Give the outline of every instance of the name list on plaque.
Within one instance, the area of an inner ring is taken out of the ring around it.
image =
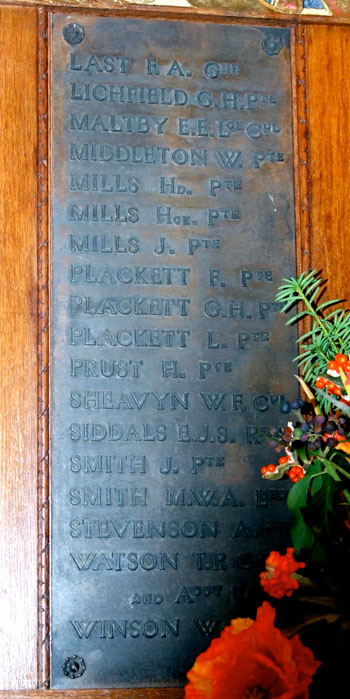
[[[260,468],[274,459],[262,433],[280,420],[279,407],[284,398],[294,396],[291,359],[295,352],[295,330],[286,328],[274,295],[282,278],[295,274],[295,261],[290,51],[288,29],[179,21],[52,14],[51,81],[52,279],[52,423],[52,687],[63,688],[182,685],[195,658],[233,617],[255,613],[259,572],[270,549],[287,543],[286,484],[261,481]]]

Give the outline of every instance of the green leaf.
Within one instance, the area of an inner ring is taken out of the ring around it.
[[[288,301],[282,306],[281,313],[286,313],[289,308],[291,308],[294,303],[298,301],[298,299],[292,299]]]
[[[310,485],[310,489],[311,495],[312,497],[316,495],[317,492],[321,489],[323,485],[322,483],[323,471],[320,475],[316,474],[312,477]]]
[[[299,336],[298,341],[299,343],[308,337],[309,337],[315,333],[314,329],[310,331],[309,331],[300,337]]]
[[[296,450],[297,455],[298,457],[302,462],[303,463],[308,463],[308,458],[306,450],[306,446],[304,446],[299,449]]]
[[[336,322],[340,322],[336,320],[336,315],[337,315],[339,311],[337,310],[332,312],[324,319],[327,321],[331,318],[334,317],[335,321]]]
[[[342,402],[338,400],[333,396],[331,396],[327,393],[321,389],[315,388],[315,393],[323,398],[333,405],[338,409],[344,414],[350,416],[350,407],[347,406]]]
[[[295,550],[298,556],[303,549],[311,550],[313,546],[315,538],[311,528],[305,521],[303,515],[302,508],[306,506],[311,476],[316,472],[318,467],[312,464],[309,468],[305,477],[295,483],[290,490],[287,499],[287,505],[293,516],[293,523],[290,532]]]
[[[318,564],[323,564],[327,562],[327,553],[325,547],[321,545],[319,541],[316,541],[311,553],[311,557],[312,561]]]
[[[317,306],[319,311],[323,309],[330,305],[341,302],[341,299],[334,299],[325,302]],[[336,312],[338,312],[337,310]]]
[[[333,480],[338,481],[340,480],[340,478],[335,467],[331,464],[329,462],[325,462],[324,467],[325,465],[325,469],[329,475],[330,475]]]
[[[317,287],[309,299],[309,302],[312,303],[313,303],[320,290],[319,288],[319,284],[318,283]],[[308,289],[308,296],[312,290],[313,289],[315,285],[312,286],[312,287]]]
[[[287,500],[287,505],[292,514],[293,520],[293,524],[290,531],[294,547],[298,555],[304,549],[309,551],[313,550],[315,543],[315,532],[304,514],[309,512],[309,503],[311,496],[311,485],[315,479],[316,474],[323,470],[321,462],[316,458],[308,468],[306,476],[293,485],[289,492]],[[300,458],[304,456],[306,461],[306,449],[298,450]],[[317,488],[317,492],[320,492],[324,486],[323,476],[319,478],[322,481],[321,488]]]
[[[304,549],[311,551],[313,547],[315,539],[314,535],[311,528],[305,523],[302,513],[299,511],[297,511],[294,518],[294,523],[291,528],[290,533],[292,540],[293,546],[295,550],[296,555],[300,555],[300,554]]]
[[[339,508],[335,508],[334,504],[336,494],[340,491],[339,483],[333,480],[327,472],[322,480],[322,488],[311,498],[306,506],[301,509],[305,524],[309,526],[316,536],[320,548],[319,552],[315,546],[312,555],[313,560],[321,560],[325,550],[333,550],[335,546],[341,542],[341,536],[339,532],[339,526],[341,519]]]
[[[305,310],[298,313],[288,320],[285,324],[287,326],[295,322],[301,318],[304,317],[307,312]]]
[[[336,449],[332,450],[331,458],[332,462],[338,464],[338,465],[343,467],[349,474],[350,476],[350,470],[349,455],[341,449]],[[350,441],[348,438],[341,443],[349,443]]]

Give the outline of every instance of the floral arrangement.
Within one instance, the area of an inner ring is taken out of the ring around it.
[[[339,303],[339,299],[323,301],[324,285],[323,279],[313,271],[287,280],[279,287],[276,300],[282,304],[281,313],[287,313],[296,305],[298,311],[287,320],[287,326],[302,320],[309,326],[298,340],[302,350],[295,359],[300,368],[300,376],[296,376],[303,390],[305,399],[299,398],[282,403],[281,412],[287,416],[287,424],[269,428],[268,440],[270,445],[279,455],[278,462],[261,467],[262,477],[268,480],[288,478],[291,482],[287,503],[292,519],[290,534],[293,546],[283,555],[276,551],[271,551],[259,579],[264,592],[277,600],[277,616],[283,632],[274,625],[276,611],[267,600],[258,608],[256,620],[236,618],[197,660],[188,674],[189,683],[185,693],[186,699],[306,699],[310,696],[335,696],[335,692],[348,690],[346,666],[350,615],[347,587],[350,567],[350,313],[346,310],[328,310]],[[313,679],[316,670],[315,694]],[[315,659],[313,650],[322,663]]]
[[[199,656],[188,676],[190,683],[187,687],[185,696],[189,699],[209,699],[213,696],[228,699],[264,699],[268,697],[277,697],[285,699],[297,699],[307,696],[307,690],[313,675],[319,664],[315,660],[311,651],[303,646],[296,635],[290,641],[274,626],[275,612],[269,602],[264,602],[257,612],[256,622],[250,619],[234,619],[229,627],[224,629],[219,639],[215,639],[207,651]]]

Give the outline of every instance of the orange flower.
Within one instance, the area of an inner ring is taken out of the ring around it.
[[[314,658],[312,651],[301,644],[298,635],[289,640],[274,626],[275,610],[268,602],[264,602],[257,612],[257,618],[255,622],[251,619],[235,619],[222,632],[219,638],[213,640],[207,651],[199,655],[188,675],[189,683],[185,689],[185,699],[307,699],[309,686],[313,675],[320,664]]]
[[[280,599],[285,595],[289,597],[295,589],[299,588],[299,582],[291,576],[297,569],[305,567],[305,563],[295,561],[294,556],[294,548],[288,547],[286,555],[281,555],[276,551],[271,551],[266,561],[266,570],[260,574],[260,581],[264,591],[273,597]]]
[[[349,455],[350,453],[350,441],[346,440],[345,442],[338,444],[335,448],[344,452]]]

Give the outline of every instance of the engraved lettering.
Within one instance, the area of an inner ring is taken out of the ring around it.
[[[147,266],[139,267],[141,266],[129,267],[131,266],[113,267],[109,265],[101,267],[94,266],[89,264],[84,265],[80,264],[71,264],[69,272],[69,280],[73,283],[108,284],[117,284],[158,285],[172,285],[187,286],[191,269],[188,267],[157,266],[153,267]],[[81,244],[81,249],[84,249]]]
[[[139,133],[143,134],[154,133],[157,135],[163,135],[165,126],[169,118],[149,117],[142,115],[120,115],[114,114],[107,116],[101,114],[93,115],[86,113],[82,114],[76,113],[71,113],[70,130],[89,131],[97,131],[115,133]]]
[[[127,192],[131,194],[138,192],[139,188],[139,180],[135,177],[130,177],[124,180],[120,175],[103,175],[86,173],[82,175],[71,173],[70,178],[70,191],[117,192],[123,193]]]
[[[126,427],[117,423],[73,423],[70,426],[70,438],[72,441],[99,442],[105,441],[114,442],[124,441],[128,442],[163,442],[166,438],[166,425],[163,424],[154,426],[149,423],[145,423],[141,425],[136,425],[132,423]]]
[[[141,378],[141,367],[143,367],[143,361],[130,360],[126,361],[120,360],[100,359],[70,358],[70,377],[96,378],[100,377],[109,378],[113,377],[120,378]]]
[[[259,462],[265,463],[265,425],[276,424],[282,397],[279,379],[286,376],[296,330],[289,327],[283,351],[277,341],[283,324],[274,298],[278,279],[295,275],[291,110],[290,28],[273,27],[281,52],[272,58],[261,49],[264,27],[132,17],[72,16],[56,12],[51,17],[52,59],[51,159],[52,285],[52,358],[52,626],[52,687],[62,687],[62,647],[84,657],[87,668],[78,686],[114,687],[123,676],[128,686],[181,686],[197,643],[197,654],[233,617],[246,616],[245,605],[255,598],[254,581],[270,549],[285,541],[289,523],[283,507],[287,489],[260,480]],[[285,395],[293,395],[292,379],[282,379]],[[65,687],[74,689],[75,681],[66,678]],[[108,639],[109,661],[103,663]]]
[[[153,87],[129,86],[98,83],[82,83],[72,82],[71,87],[70,100],[73,101],[109,102],[117,104],[127,104],[166,105],[183,106],[187,104],[189,100],[189,96],[187,92],[182,89],[160,87],[162,88]]]
[[[178,148],[173,150],[166,146],[154,146],[112,145],[108,143],[103,144],[99,143],[86,143],[82,144],[75,142],[71,142],[70,147],[70,160],[74,161],[78,160],[107,163],[109,162],[118,163],[122,163],[150,165],[161,165],[165,166],[172,164],[182,167],[208,167],[209,155],[208,149],[184,148]],[[236,161],[236,166],[239,167],[239,161]],[[227,167],[233,167],[233,165],[227,164]]]
[[[114,473],[121,474],[125,473],[129,474],[141,474],[146,473],[148,463],[146,455],[139,456],[137,455],[128,455],[122,456],[114,454],[104,454],[93,456],[77,454],[70,457],[70,468],[73,473]]]
[[[197,552],[193,552],[193,559],[195,568],[197,571],[218,570],[227,570],[226,557],[226,553]]]
[[[72,391],[70,404],[72,408],[80,408],[88,410],[99,410],[103,409],[122,410],[131,410],[136,409],[141,410],[144,406],[159,410],[169,409],[170,410],[175,410],[180,406],[187,410],[189,406],[189,393],[182,394],[172,393],[159,394],[151,392],[137,393],[135,392],[116,394],[112,391],[91,391]]]
[[[128,296],[114,297],[106,297],[98,298],[90,296],[75,296],[71,295],[69,301],[70,311],[72,315],[82,314],[87,315],[132,315],[136,316],[141,315],[145,316],[149,315],[154,316],[172,316],[174,315],[185,316],[189,315],[189,305],[192,299],[186,298],[132,297]]]
[[[69,249],[73,252],[81,252],[81,251],[94,253],[98,252],[105,253],[129,253],[133,254],[139,252],[139,242],[138,238],[134,237],[127,238],[124,244],[122,237],[120,236],[91,235],[87,234],[82,235],[76,234],[69,235]]]
[[[78,59],[76,53],[70,53],[70,70],[74,71],[99,72],[108,72],[106,73],[116,72],[122,74],[128,73],[129,59],[127,56],[112,56],[114,55],[99,56],[91,55],[81,63],[81,59]]]
[[[178,619],[173,620],[161,619],[157,620],[149,619],[142,622],[135,620],[124,620],[120,621],[110,620],[87,620],[69,621],[79,639],[89,638],[93,635],[101,639],[112,639],[120,637],[127,638],[138,638],[142,636],[145,638],[152,638],[156,637],[165,638],[172,636],[179,636],[180,620]]]
[[[170,568],[174,570],[178,570],[178,553],[171,554],[163,553],[154,554],[150,552],[142,553],[130,552],[132,553],[120,553],[112,552],[107,555],[103,552],[99,553],[98,552],[86,554],[79,552],[71,552],[70,556],[72,563],[79,571],[97,571],[102,569],[110,571],[119,572],[126,570],[133,571],[140,569],[144,571],[150,571],[155,570],[165,571]]]
[[[127,208],[116,204],[112,205],[103,203],[103,204],[94,203],[96,204],[85,204],[83,205],[71,204],[69,208],[69,215],[70,221],[76,222],[78,221],[83,222],[94,221],[92,222],[115,223],[119,224],[128,223],[136,223],[139,219],[139,213],[137,207],[129,207]]]
[[[190,330],[168,329],[137,329],[133,330],[128,328],[121,329],[116,332],[109,329],[108,328],[101,332],[95,332],[89,327],[84,327],[74,326],[69,329],[70,345],[77,346],[90,346],[129,347],[149,347],[153,348],[162,347],[188,347],[188,341],[190,334]]]
[[[221,596],[222,586],[214,586],[210,585],[205,587],[201,586],[190,587],[184,586],[181,589],[174,599],[174,604],[185,603],[189,603],[191,604],[195,602],[196,598],[214,596]]]
[[[82,520],[76,519],[70,521],[70,536],[75,539],[78,538],[123,538],[150,539],[157,538],[164,539],[168,538],[173,539],[184,537],[185,538],[198,538],[202,539],[211,538],[217,538],[219,531],[217,520],[210,521],[194,520],[176,521],[178,520],[131,520],[99,519],[84,517]]]
[[[131,605],[136,604],[150,605],[157,604],[161,604],[164,599],[163,595],[159,593],[153,594],[155,593],[145,594],[145,593],[141,595],[136,592],[131,599],[130,602]]]
[[[179,488],[176,492],[172,489],[168,488],[166,490],[166,505],[173,506],[188,506],[197,505],[202,507],[215,506],[223,507],[228,506],[237,508],[238,504],[231,489],[227,489],[223,492],[217,489],[212,490],[200,488],[198,489],[190,489],[188,496],[185,488]]]
[[[214,634],[219,623],[219,621],[217,620],[194,620],[194,622],[198,630],[202,636],[207,637],[214,635]]]

